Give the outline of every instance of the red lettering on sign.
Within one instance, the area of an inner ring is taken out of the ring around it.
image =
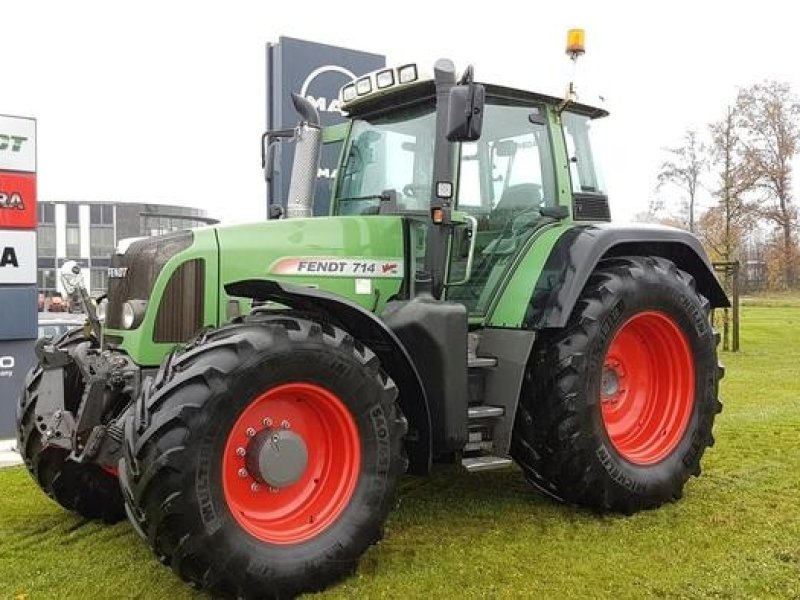
[[[35,229],[37,225],[36,182],[36,175],[32,173],[0,172],[0,229],[12,228],[19,229]]]

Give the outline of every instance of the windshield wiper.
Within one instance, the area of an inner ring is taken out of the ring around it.
[[[377,200],[386,201],[390,200],[390,194],[387,192],[380,194],[366,195],[362,196],[338,198],[338,201],[354,201],[373,200]]]

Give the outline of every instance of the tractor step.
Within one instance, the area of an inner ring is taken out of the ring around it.
[[[497,358],[486,357],[470,356],[468,358],[468,368],[489,368],[497,366]]]
[[[469,452],[492,451],[494,448],[494,443],[490,440],[481,440],[477,441],[471,441],[466,443],[464,447],[464,452]]]
[[[497,469],[507,467],[513,463],[512,459],[506,457],[492,456],[480,456],[476,457],[462,458],[462,466],[469,472],[476,472]]]
[[[468,419],[474,419],[489,418],[502,417],[504,413],[504,407],[485,405],[468,406]]]

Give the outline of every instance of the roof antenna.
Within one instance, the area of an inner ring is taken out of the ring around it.
[[[564,100],[559,104],[558,113],[560,114],[565,110],[568,105],[576,101],[578,98],[574,83],[576,78],[577,64],[578,58],[585,53],[585,33],[583,29],[570,29],[567,33],[567,40],[566,53],[572,61],[572,72],[568,86],[566,91]]]

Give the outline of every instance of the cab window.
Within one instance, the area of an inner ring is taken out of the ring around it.
[[[589,117],[575,113],[565,112],[562,116],[563,127],[570,169],[570,173],[573,193],[578,194],[605,194],[606,190],[592,152],[591,137],[591,128],[592,122]]]

